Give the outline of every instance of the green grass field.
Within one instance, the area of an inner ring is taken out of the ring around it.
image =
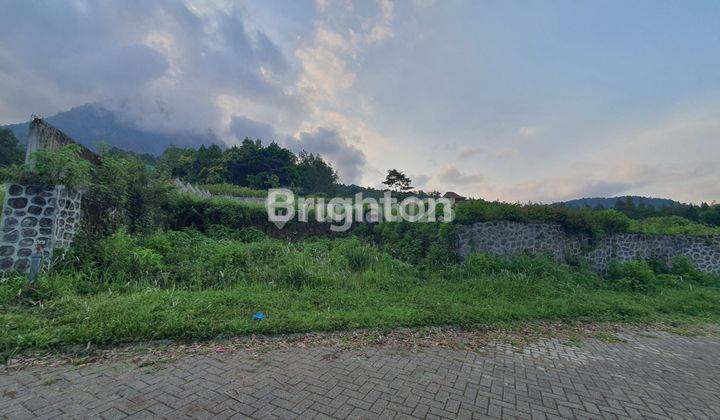
[[[36,289],[29,289],[20,276],[0,280],[0,353],[4,357],[27,350],[41,350],[69,344],[104,344],[153,339],[198,339],[243,334],[276,333],[440,325],[474,326],[539,320],[657,322],[678,321],[715,321],[720,313],[720,279],[680,265],[673,270],[657,267],[654,272],[646,262],[619,266],[604,280],[580,268],[561,265],[541,257],[522,256],[510,261],[477,254],[464,263],[444,266],[412,265],[396,259],[357,238],[307,240],[294,244],[268,239],[251,229],[238,232],[234,238],[208,237],[194,231],[173,232],[138,238],[119,232],[90,249],[80,249],[57,265],[57,270],[41,278]],[[251,316],[259,310],[268,313],[268,319],[255,322]]]

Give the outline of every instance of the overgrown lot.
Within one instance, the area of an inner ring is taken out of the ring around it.
[[[605,280],[579,267],[569,267],[541,257],[522,256],[509,261],[478,253],[463,264],[439,262],[431,258],[417,259],[415,264],[403,261],[356,237],[311,239],[293,243],[271,239],[254,229],[212,228],[207,235],[193,230],[173,231],[141,237],[129,235],[122,230],[90,246],[77,246],[51,273],[41,277],[35,289],[27,287],[23,277],[4,278],[0,282],[0,354],[4,357],[29,349],[46,349],[68,344],[102,344],[151,339],[196,339],[238,334],[296,332],[362,328],[382,328],[452,324],[466,327],[537,319],[648,322],[679,320],[716,320],[720,314],[720,278],[698,272],[687,261],[677,260],[672,269],[659,264],[635,262],[613,267]],[[258,322],[251,318],[256,311],[266,312],[269,318]]]
[[[634,262],[613,266],[603,280],[581,266],[569,267],[541,257],[521,256],[510,261],[477,254],[461,264],[454,249],[458,225],[491,220],[559,223],[569,232],[589,233],[595,237],[621,232],[708,234],[717,229],[716,206],[686,207],[698,214],[687,219],[669,214],[636,220],[617,210],[572,209],[554,206],[493,203],[479,200],[458,204],[456,223],[396,223],[358,224],[348,233],[329,233],[327,224],[290,222],[280,232],[268,222],[264,207],[226,198],[206,199],[173,192],[167,179],[177,176],[208,182],[234,181],[234,185],[218,184],[212,187],[218,195],[259,196],[257,188],[290,183],[299,192],[333,193],[335,176],[318,156],[295,156],[274,146],[262,147],[256,142],[244,142],[242,148],[228,150],[228,160],[210,171],[200,160],[184,159],[177,149],[154,164],[136,156],[117,152],[104,155],[98,168],[78,159],[75,147],[36,153],[36,165],[2,169],[0,176],[15,181],[66,185],[85,188],[83,227],[71,250],[30,288],[24,276],[0,276],[0,359],[22,351],[70,345],[103,344],[152,339],[201,339],[224,335],[440,325],[470,326],[536,320],[657,322],[675,320],[717,320],[720,313],[720,277],[699,273],[687,260],[674,260],[671,268],[655,262]],[[252,175],[257,154],[284,157],[277,171]],[[261,310],[269,317],[255,322],[251,316]],[[218,148],[203,151],[217,155]]]

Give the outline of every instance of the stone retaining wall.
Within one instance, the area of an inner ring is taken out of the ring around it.
[[[26,272],[30,264],[30,257],[37,244],[42,244],[45,252],[45,260],[48,262],[56,246],[69,247],[79,226],[80,214],[81,192],[61,186],[44,186],[9,184],[7,188],[0,220],[0,271],[11,271]]]
[[[655,258],[668,261],[673,257],[680,255],[689,257],[698,268],[707,272],[720,273],[720,236],[622,234],[608,235],[595,244],[587,234],[567,234],[560,225],[553,224],[498,221],[496,222],[482,222],[460,227],[459,238],[459,253],[462,259],[475,252],[487,252],[497,255],[510,255],[524,252],[549,254],[559,261],[567,261],[571,258],[585,258],[596,272],[604,272],[613,260],[624,262],[635,259],[644,259]]]

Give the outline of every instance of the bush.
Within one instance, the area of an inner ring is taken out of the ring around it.
[[[243,242],[256,242],[268,238],[265,234],[257,228],[253,227],[242,228],[238,229],[229,227],[224,225],[212,225],[207,230],[206,234],[213,239],[228,239]]]
[[[263,198],[267,197],[267,190],[258,190],[227,183],[221,183],[219,184],[203,184],[198,187],[206,190],[214,195],[221,195],[236,197],[246,197]]]
[[[617,289],[644,292],[650,290],[655,279],[655,274],[646,260],[636,260],[622,263],[615,261],[611,262],[606,278],[612,282]]]
[[[361,237],[368,239],[381,249],[394,257],[410,263],[430,266],[445,265],[457,262],[459,258],[456,251],[457,235],[456,227],[449,223],[422,223],[392,222],[360,225],[352,232]]]
[[[83,198],[83,208],[85,215],[83,219],[84,229],[89,237],[97,239],[112,233],[122,227],[133,233],[147,233],[164,224],[171,186],[163,175],[137,157],[117,157],[109,155],[103,155],[101,163],[94,171],[92,183]]]
[[[295,258],[283,263],[274,270],[270,279],[272,282],[282,286],[287,286],[295,288],[300,288],[312,285],[315,281],[316,277],[303,263],[299,258]]]
[[[101,268],[109,272],[109,277],[116,276],[127,279],[135,278],[137,280],[151,277],[163,268],[162,261],[162,256],[154,250],[140,246],[135,238],[129,235],[122,229],[114,234],[102,240],[99,244],[98,249],[97,260]]]
[[[676,256],[671,259],[670,264],[670,271],[672,274],[683,275],[693,274],[699,270],[695,266],[690,258],[686,256]]]
[[[472,273],[474,275],[489,275],[497,273],[506,267],[505,266],[504,262],[497,256],[486,253],[478,253],[474,254],[471,254],[466,260],[464,264],[464,268],[468,273]]]
[[[267,213],[264,206],[238,202],[230,199],[216,198],[208,199],[189,194],[176,193],[171,196],[167,209],[169,217],[168,222],[170,228],[175,229],[190,227],[206,232],[211,226],[222,225],[232,228],[241,228],[251,226],[268,226]]]
[[[632,220],[629,229],[632,232],[650,234],[667,234],[672,235],[676,234],[699,235],[720,235],[720,227],[716,226],[707,226],[693,221],[680,216],[665,216],[663,217],[653,217],[637,220]]]
[[[26,184],[53,185],[63,185],[70,188],[84,188],[90,184],[93,170],[92,164],[81,157],[81,149],[79,145],[72,144],[60,147],[56,149],[40,150],[33,153],[29,164],[22,165],[19,170],[15,172],[14,181]]]
[[[358,238],[352,238],[345,240],[338,240],[337,249],[344,258],[347,266],[351,271],[360,273],[363,272],[369,268],[377,258],[375,249],[368,245],[363,243]]]
[[[609,210],[605,210],[597,211],[594,216],[597,223],[605,234],[612,234],[616,233],[627,232],[631,222],[630,218],[623,213],[613,209]]]
[[[686,256],[676,256],[671,259],[669,266],[669,272],[683,279],[702,285],[709,285],[720,286],[717,276],[712,274],[703,272],[697,268],[690,258]]]

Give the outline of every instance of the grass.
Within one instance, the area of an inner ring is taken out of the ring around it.
[[[199,186],[214,195],[238,197],[248,197],[263,198],[267,197],[267,190],[258,190],[227,183],[223,183],[219,184],[204,184]]]
[[[653,217],[631,221],[628,231],[635,233],[659,234],[672,235],[680,234],[695,235],[720,235],[720,227],[716,226],[707,226],[679,216],[667,216],[663,217]]]
[[[479,254],[462,264],[452,264],[444,267],[411,265],[355,238],[309,240],[291,244],[253,235],[238,235],[238,239],[213,239],[190,230],[137,238],[120,232],[88,250],[78,246],[78,257],[82,251],[82,264],[71,257],[54,272],[41,278],[37,289],[29,290],[19,276],[0,280],[0,356],[7,357],[18,352],[76,344],[104,344],[153,339],[200,339],[234,335],[452,325],[467,327],[539,320],[661,322],[684,320],[716,321],[720,312],[720,278],[705,275],[659,274],[642,280],[651,283],[640,292],[626,285],[632,282],[600,279],[596,275],[539,257],[522,256],[510,261]],[[269,315],[265,321],[252,321],[252,314],[261,310]]]

